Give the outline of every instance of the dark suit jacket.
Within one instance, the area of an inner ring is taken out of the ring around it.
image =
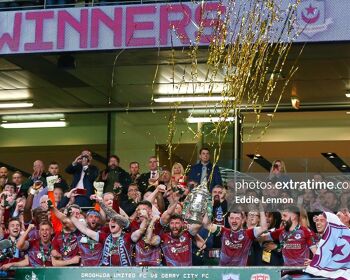
[[[139,191],[143,194],[145,193],[148,187],[149,183],[149,181],[151,173],[149,172],[145,173],[144,173],[139,176],[141,177],[139,177],[137,182],[139,187]]]
[[[201,178],[202,168],[203,166],[201,162],[198,163],[192,166],[188,176],[188,181],[192,180],[198,183],[199,185]],[[218,166],[215,166],[213,173],[212,179],[209,183],[210,189],[211,192],[213,188],[213,187],[217,185],[222,185],[222,180],[220,172]],[[210,161],[207,165],[207,179],[209,182],[209,178],[213,168],[213,165]]]
[[[93,165],[89,165],[87,169],[83,178],[83,185],[87,192],[86,196],[81,195],[75,197],[75,204],[77,204],[82,207],[90,207],[92,206],[92,202],[90,199],[90,195],[94,194],[93,182],[96,180],[99,174],[99,171],[97,167]],[[80,180],[82,169],[82,165],[80,164],[74,165],[70,164],[66,169],[65,171],[69,174],[73,174],[73,180],[71,186],[71,188],[75,188]]]

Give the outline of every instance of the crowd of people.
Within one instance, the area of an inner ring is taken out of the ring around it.
[[[268,211],[260,203],[257,208],[244,211],[237,211],[228,195],[227,187],[223,183],[218,166],[210,162],[210,149],[202,148],[199,153],[199,160],[186,171],[180,163],[174,163],[171,169],[160,170],[157,157],[151,156],[148,161],[148,171],[141,174],[139,162],[130,162],[128,172],[121,167],[119,157],[113,155],[108,160],[107,168],[101,171],[94,165],[91,153],[88,149],[83,150],[64,171],[72,176],[70,186],[60,174],[58,162],[51,162],[46,171],[42,160],[34,160],[32,176],[25,180],[20,172],[14,172],[10,178],[7,168],[0,167],[0,215],[1,219],[0,236],[0,265],[2,270],[8,270],[14,267],[71,266],[179,266],[206,265],[237,266],[303,266],[309,264],[316,251],[318,241],[326,228],[327,222],[321,206],[312,210],[306,209],[309,205],[315,205],[315,201],[310,201],[313,196],[307,191],[303,196],[303,201],[299,207],[287,205],[278,210]],[[212,200],[212,213],[206,213],[198,223],[190,223],[183,219],[184,199],[204,182],[209,182],[208,187]],[[284,180],[286,176],[283,161],[275,161],[271,169],[269,180]],[[350,212],[339,203],[331,210],[337,214],[344,225],[350,227]],[[317,195],[322,198],[318,205],[329,206],[326,191]]]

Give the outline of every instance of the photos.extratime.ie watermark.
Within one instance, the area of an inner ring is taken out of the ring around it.
[[[350,207],[350,175],[337,173],[317,174],[294,173],[282,174],[278,177],[263,173],[240,173],[229,183],[230,201],[233,208],[238,208],[243,211],[248,211],[259,204],[263,204],[266,209],[271,211],[284,209],[290,205],[302,207],[308,211],[322,211],[326,210],[337,211],[337,209]]]
[[[287,181],[274,181],[276,182],[268,181],[245,181],[244,179],[241,181],[235,182],[235,190],[268,190],[272,189],[283,190],[345,190],[350,189],[350,181],[343,181],[335,182],[331,181],[327,182],[323,181],[316,181],[313,179],[308,179],[305,181],[294,181],[292,178]]]

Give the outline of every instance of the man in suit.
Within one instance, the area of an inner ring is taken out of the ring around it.
[[[65,171],[69,174],[73,174],[73,179],[72,183],[71,188],[78,188],[77,192],[78,196],[75,197],[75,203],[81,207],[88,207],[92,206],[92,202],[90,199],[90,195],[94,194],[94,190],[93,183],[99,175],[99,171],[97,167],[91,164],[92,156],[90,150],[84,149],[78,157],[67,167]]]
[[[213,165],[210,161],[210,152],[208,148],[201,148],[199,154],[199,162],[191,167],[188,180],[191,181],[191,180],[197,182],[198,184],[202,183],[205,179],[209,182],[210,190],[211,192],[213,188],[213,187],[217,185],[222,185],[222,180],[220,172],[218,166],[215,166],[213,171]]]
[[[144,194],[149,186],[149,180],[152,179],[156,180],[159,176],[160,175],[158,169],[158,159],[155,157],[157,156],[151,156],[149,159],[148,164],[149,172],[141,174],[138,180],[139,191],[143,194]]]

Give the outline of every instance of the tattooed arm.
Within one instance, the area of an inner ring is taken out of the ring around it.
[[[122,227],[126,228],[129,226],[129,222],[128,219],[119,214],[113,209],[107,206],[103,201],[103,199],[92,194],[91,199],[95,199],[99,204],[102,210],[104,211],[105,215],[111,219],[114,219],[118,224],[124,226]]]

